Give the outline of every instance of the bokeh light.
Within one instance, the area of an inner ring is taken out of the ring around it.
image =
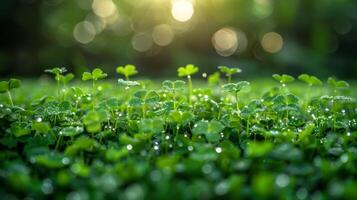
[[[265,66],[266,71],[287,70],[289,66],[293,73],[305,71],[311,73],[321,73],[327,76],[330,72],[337,73],[336,76],[353,78],[353,74],[357,73],[353,56],[356,39],[357,12],[353,12],[356,0],[330,1],[318,0],[313,3],[302,3],[297,0],[288,1],[278,0],[145,0],[138,1],[126,0],[46,0],[42,1],[24,0],[14,4],[12,0],[6,0],[0,10],[0,19],[4,21],[2,50],[0,52],[0,73],[5,77],[8,73],[17,74],[39,74],[47,66],[51,66],[63,62],[80,72],[83,68],[76,66],[100,66],[107,70],[121,62],[136,63],[154,70],[143,71],[144,75],[157,76],[169,74],[176,66],[183,65],[182,61],[193,62],[199,66],[205,66],[205,71],[209,74],[215,70],[215,66],[222,64],[222,59],[226,61],[226,65],[237,65],[241,62],[248,62],[244,66],[250,70],[247,74],[253,76]],[[29,70],[23,72],[19,63],[27,63]],[[315,15],[324,20],[308,20]],[[24,58],[20,62],[12,58]]]
[[[77,41],[83,44],[86,44],[90,42],[94,39],[96,34],[96,30],[93,24],[87,21],[82,21],[84,22],[79,22],[75,27],[73,31],[73,35],[76,40]]]
[[[253,12],[255,16],[261,18],[265,18],[269,16],[270,16],[273,11],[273,5],[271,0],[254,0],[253,8]]]
[[[165,46],[169,45],[172,41],[174,37],[174,33],[170,26],[166,24],[160,24],[162,25],[158,25],[153,29],[152,36],[153,40],[157,45],[161,46]]]
[[[86,17],[86,21],[90,22],[94,27],[96,31],[96,34],[98,34],[102,32],[106,27],[106,25],[105,21],[101,18],[93,14],[91,14]]]
[[[192,2],[188,0],[173,0],[172,3],[172,8],[171,12],[174,19],[181,22],[185,22],[191,19],[194,13],[194,10]]]
[[[212,38],[212,42],[214,47],[215,47],[217,53],[222,56],[229,56],[231,55],[237,50],[238,46],[238,40],[236,32],[231,28],[223,28],[214,33],[214,34]]]
[[[283,39],[281,35],[275,32],[271,32],[264,34],[264,35],[261,41],[261,44],[264,50],[270,53],[276,53],[280,51],[282,49],[283,45]]]
[[[132,39],[132,45],[135,50],[139,52],[145,52],[149,50],[152,46],[153,44],[151,35],[147,33],[138,33],[134,35]]]
[[[115,5],[113,1],[111,0],[93,0],[92,7],[94,13],[100,17],[104,18],[109,17],[115,14],[117,10]]]

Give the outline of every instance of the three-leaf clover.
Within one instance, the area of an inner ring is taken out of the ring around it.
[[[67,70],[67,69],[63,67],[61,68],[56,67],[51,69],[46,69],[45,72],[50,73],[55,75],[55,79],[56,81],[60,81],[60,75],[66,72]]]
[[[220,135],[219,133],[224,129],[224,125],[220,122],[215,120],[210,120],[212,121],[202,121],[198,122],[192,130],[193,134],[199,135],[200,134],[204,134],[208,142],[218,142],[220,139]]]
[[[293,77],[289,75],[284,74],[280,75],[279,74],[276,74],[272,75],[273,78],[283,84],[290,83],[288,82],[293,82],[295,80],[294,77]]]
[[[163,90],[167,91],[172,92],[173,96],[173,106],[175,111],[176,109],[177,104],[176,101],[176,94],[178,91],[182,91],[184,88],[186,83],[184,81],[180,80],[173,81],[167,80],[165,80],[162,84],[162,86]]]
[[[119,75],[120,74],[124,75],[127,81],[128,81],[130,76],[136,75],[138,72],[135,66],[133,65],[126,65],[124,67],[122,66],[118,66],[116,69],[116,71]]]
[[[242,90],[250,85],[250,83],[246,81],[239,81],[241,82],[233,83],[229,83],[222,86],[224,90],[224,91],[229,92],[234,94],[236,99],[236,109],[239,113],[240,111],[239,106],[239,102],[238,93]]]
[[[1,81],[0,84],[0,93],[6,93],[8,94],[8,98],[11,105],[11,106],[15,105],[13,103],[12,96],[10,92],[12,90],[20,87],[21,85],[21,81],[17,79],[11,79],[8,81]]]
[[[94,95],[96,91],[95,89],[95,85],[97,80],[102,79],[106,77],[108,75],[101,70],[102,69],[96,68],[90,73],[91,72],[84,72],[82,75],[82,79],[83,81],[92,80],[92,89],[93,97],[92,108],[94,111],[95,103],[95,97]]]
[[[108,76],[107,75],[107,74],[102,71],[101,69],[97,68],[95,68],[91,73],[89,72],[84,72],[82,75],[82,79],[83,81],[92,80],[97,81],[98,79],[102,79]]]
[[[137,106],[141,106],[142,110],[142,115],[144,119],[146,115],[146,109],[147,105],[151,105],[156,103],[159,101],[160,97],[157,92],[153,91],[149,91],[144,89],[142,89],[134,93],[134,94],[132,98],[129,102],[130,105]]]
[[[346,81],[340,80],[338,80],[332,77],[329,77],[327,82],[328,82],[329,85],[334,88],[345,88],[349,87],[349,85]]]
[[[101,131],[101,123],[107,120],[108,116],[107,112],[105,110],[101,110],[97,111],[91,110],[93,111],[89,111],[85,116],[84,115],[83,122],[86,127],[86,130],[90,133],[95,133]]]
[[[237,93],[244,89],[245,88],[250,85],[250,83],[246,81],[242,81],[235,83],[231,83],[225,84],[222,86],[223,88],[226,92]]]
[[[240,73],[243,71],[239,68],[230,68],[226,66],[219,66],[218,69],[228,77],[228,83],[232,82],[231,81],[231,78],[233,74]]]
[[[63,75],[67,70],[67,69],[63,67],[61,68],[56,67],[51,69],[46,69],[45,72],[55,75],[55,79],[57,83],[57,94],[59,98],[61,95],[60,87],[60,83],[61,83],[65,86],[68,82],[74,78],[74,75],[71,73],[69,73],[65,75]]]
[[[192,75],[198,72],[198,67],[197,67],[192,64],[189,64],[184,67],[179,67],[177,71],[178,72],[178,76],[181,77],[185,77],[185,76],[187,77]]]
[[[306,83],[310,86],[317,85],[322,85],[321,79],[320,81],[317,77],[311,75],[303,74],[302,74],[297,78],[300,80]]]
[[[186,76],[188,80],[188,97],[189,103],[191,106],[192,101],[191,99],[193,92],[193,88],[192,84],[191,75],[192,75],[198,72],[198,67],[197,67],[192,64],[189,64],[184,67],[179,67],[177,71],[178,71],[178,75],[179,77],[183,77]]]
[[[139,127],[140,132],[145,133],[150,133],[154,134],[161,133],[164,129],[164,124],[162,120],[158,118],[154,118],[152,119],[144,119],[140,122]]]
[[[174,92],[174,93],[178,91],[183,90],[186,84],[184,81],[180,80],[173,81],[169,80],[166,80],[162,82],[162,88],[167,91]]]
[[[220,81],[220,73],[218,72],[216,72],[208,76],[208,83],[212,85],[215,85],[219,83]]]
[[[307,92],[306,93],[305,105],[304,107],[306,112],[308,107],[310,96],[311,87],[315,85],[322,85],[321,79],[320,81],[317,77],[308,75],[306,74],[302,74],[297,78],[300,80],[308,84],[309,86],[309,88]]]

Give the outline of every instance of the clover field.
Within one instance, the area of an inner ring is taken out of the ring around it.
[[[0,199],[170,199],[305,199],[356,199],[357,183],[357,88],[355,84],[333,78],[323,81],[314,76],[305,74],[295,77],[278,74],[249,82],[239,75],[240,69],[221,66],[219,72],[199,78],[197,66],[191,65],[177,69],[179,78],[170,80],[140,80],[132,77],[139,72],[132,64],[116,68],[122,78],[116,81],[98,68],[90,72],[83,73],[82,77],[72,80],[74,76],[63,68],[54,68],[45,71],[55,79],[27,80],[10,79],[0,82]]]

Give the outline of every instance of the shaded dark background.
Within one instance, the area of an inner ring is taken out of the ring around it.
[[[114,74],[116,66],[129,63],[137,65],[142,75],[154,77],[175,76],[177,67],[191,62],[200,67],[201,72],[213,73],[218,65],[237,66],[244,70],[244,76],[257,77],[274,73],[287,73],[295,75],[301,73],[309,73],[324,77],[332,75],[350,79],[357,78],[357,29],[357,1],[353,0],[197,0],[185,0],[192,4],[194,11],[192,17],[184,22],[177,21],[171,11],[175,1],[162,0],[1,0],[0,7],[0,77],[17,76],[32,77],[41,75],[44,69],[52,67],[66,67],[78,74],[93,67],[101,67],[105,71]],[[223,56],[218,53],[212,43],[212,38],[215,32],[225,27],[246,36],[243,44],[238,36],[237,50]],[[282,36],[283,47],[278,51],[271,54],[263,48],[261,42],[267,32],[275,32]],[[161,46],[152,41],[153,30],[160,24],[166,24],[174,35],[172,41],[167,45]],[[75,26],[86,21],[85,31],[80,31],[80,41],[75,36]],[[139,50],[134,48],[135,44],[140,46]],[[105,1],[106,5],[101,5],[100,1]]]

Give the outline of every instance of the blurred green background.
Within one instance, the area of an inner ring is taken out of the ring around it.
[[[114,74],[117,65],[136,64],[141,75],[154,77],[175,76],[177,67],[190,63],[200,66],[200,73],[216,71],[218,64],[243,68],[243,77],[258,77],[275,73],[288,73],[294,75],[301,73],[309,73],[322,77],[333,75],[343,78],[356,79],[357,69],[356,49],[357,43],[357,0],[352,0],[1,0],[0,12],[1,29],[0,38],[0,73],[1,77],[14,76],[30,77],[42,74],[44,69],[52,67],[66,67],[77,74],[95,67],[101,67],[104,71]]]

